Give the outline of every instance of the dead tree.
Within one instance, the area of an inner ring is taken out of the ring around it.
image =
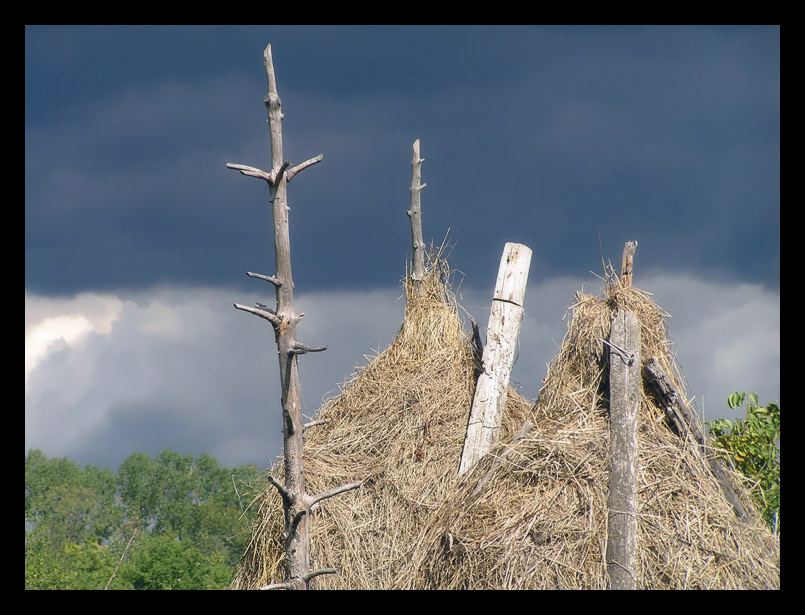
[[[421,290],[421,282],[424,276],[424,252],[426,247],[423,238],[421,214],[421,191],[426,185],[421,182],[421,163],[425,161],[420,156],[420,140],[418,139],[413,143],[412,172],[412,178],[410,190],[410,208],[407,212],[411,222],[412,242],[412,268],[411,277],[417,297]]]
[[[287,202],[287,183],[300,171],[322,160],[322,154],[294,166],[283,158],[281,101],[277,90],[270,44],[264,50],[264,60],[269,92],[264,99],[268,115],[271,143],[271,171],[267,172],[251,166],[228,163],[226,167],[240,171],[244,175],[265,180],[269,186],[269,201],[272,206],[276,271],[275,276],[248,272],[248,276],[264,280],[273,285],[276,293],[276,309],[272,310],[261,303],[251,307],[234,303],[235,308],[261,317],[272,325],[278,350],[284,447],[284,485],[269,475],[269,481],[278,491],[282,498],[285,518],[284,537],[286,556],[286,582],[261,588],[308,589],[310,580],[316,576],[338,572],[331,568],[310,570],[308,524],[311,508],[320,501],[359,486],[361,482],[351,483],[314,496],[306,493],[304,475],[303,433],[306,426],[302,423],[300,386],[297,363],[299,355],[326,350],[326,346],[314,347],[300,343],[297,339],[297,326],[304,314],[295,314],[289,231],[289,208]]]

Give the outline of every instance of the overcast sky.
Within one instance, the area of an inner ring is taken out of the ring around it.
[[[386,347],[402,321],[401,281],[410,252],[409,199],[411,144],[421,138],[425,188],[422,194],[424,235],[440,243],[447,234],[462,304],[484,327],[503,244],[521,242],[533,249],[520,351],[512,379],[533,399],[568,325],[563,317],[575,290],[599,291],[602,258],[618,265],[625,240],[638,240],[634,282],[670,313],[669,330],[697,403],[707,419],[731,415],[724,400],[733,391],[756,391],[764,403],[780,399],[780,27],[275,26],[103,27],[25,27],[25,447],[115,469],[133,451],[211,452],[226,466],[250,462],[266,467],[281,451],[278,368],[271,326],[231,305],[275,302],[272,286],[244,275],[246,270],[273,274],[273,247],[267,185],[225,168],[227,162],[270,168],[263,50],[270,42],[282,102],[285,157],[296,163],[323,153],[323,161],[296,177],[289,187],[291,238],[301,341],[330,349],[300,359],[304,401],[309,415],[372,353]]]

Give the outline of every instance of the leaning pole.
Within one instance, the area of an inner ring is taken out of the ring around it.
[[[531,249],[522,244],[506,242],[501,260],[490,312],[487,334],[487,343],[482,356],[482,370],[477,381],[458,471],[459,476],[471,469],[479,459],[488,453],[497,441],[506,400],[511,371],[513,367],[521,324],[524,312],[523,306],[532,253]]]

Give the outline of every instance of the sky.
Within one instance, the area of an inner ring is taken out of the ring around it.
[[[274,288],[244,272],[274,273],[272,225],[266,184],[226,168],[226,162],[271,168],[263,50],[270,43],[283,111],[284,154],[295,164],[322,153],[324,160],[296,176],[288,188],[292,257],[300,341],[329,350],[299,358],[305,413],[312,417],[324,400],[393,338],[405,307],[401,284],[410,254],[409,194],[413,141],[421,139],[423,233],[438,245],[446,240],[459,304],[485,328],[503,244],[521,242],[533,251],[513,384],[533,400],[566,330],[574,291],[599,292],[604,261],[619,266],[624,242],[637,239],[634,282],[670,314],[668,330],[695,404],[705,419],[740,416],[725,405],[733,391],[757,392],[763,404],[780,399],[780,26],[25,26],[25,449],[114,469],[132,452],[212,453],[224,465],[270,465],[282,450],[276,346],[269,323],[233,308],[233,303],[274,305]]]

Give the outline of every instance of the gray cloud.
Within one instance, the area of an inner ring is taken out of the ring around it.
[[[257,266],[266,251],[266,187],[223,168],[226,161],[266,166],[268,150],[261,51],[271,41],[283,100],[286,155],[296,162],[323,152],[325,160],[293,182],[290,197],[295,245],[316,246],[295,256],[295,271],[318,288],[371,288],[384,283],[405,257],[410,144],[421,137],[428,189],[423,193],[425,235],[438,238],[453,229],[456,259],[468,272],[492,273],[503,241],[531,244],[551,276],[572,274],[598,253],[597,233],[606,241],[641,240],[644,266],[687,271],[710,278],[729,274],[779,287],[779,28],[639,27],[609,28],[524,27],[46,28],[26,28],[26,285],[37,292],[56,293],[151,286],[155,283],[229,285],[234,271]],[[65,56],[43,52],[56,39]],[[53,90],[61,92],[58,110],[51,103]]]
[[[26,350],[34,332],[49,318],[83,315],[91,325],[81,336],[54,342],[27,373],[25,447],[40,448],[52,456],[66,455],[80,463],[116,466],[133,451],[158,454],[163,448],[198,454],[206,450],[228,465],[253,462],[265,466],[282,451],[276,349],[271,328],[261,320],[233,309],[232,303],[271,302],[264,293],[249,294],[237,289],[204,287],[182,289],[157,287],[145,291],[116,295],[87,294],[63,300],[26,294]],[[669,332],[700,409],[703,405],[708,419],[730,415],[724,400],[733,390],[756,391],[763,402],[779,400],[779,295],[756,285],[715,283],[682,275],[652,274],[637,280],[670,313]],[[338,385],[391,341],[401,321],[404,304],[398,287],[370,291],[299,293],[297,309],[307,314],[300,325],[299,338],[311,345],[328,344],[328,352],[302,356],[300,366],[305,414],[313,416],[324,398],[338,393]],[[539,279],[532,273],[521,334],[519,356],[511,377],[525,396],[533,399],[568,326],[563,318],[576,290],[597,292],[599,285],[595,276]],[[462,284],[458,289],[459,303],[485,328],[493,280],[488,289]]]

